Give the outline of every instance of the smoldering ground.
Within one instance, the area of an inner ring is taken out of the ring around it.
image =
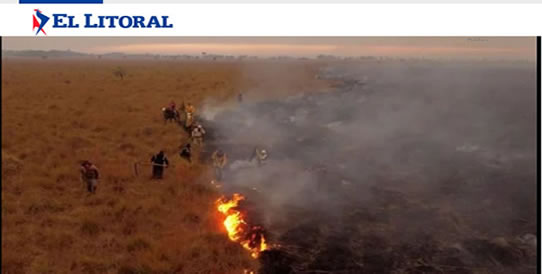
[[[535,273],[536,219],[536,75],[534,64],[512,63],[391,62],[335,64],[325,67],[316,77],[325,78],[334,83],[334,92],[313,92],[283,99],[253,103],[246,101],[235,107],[220,109],[211,103],[204,107],[203,114],[210,130],[209,146],[222,148],[231,159],[224,181],[225,192],[239,191],[247,195],[251,213],[267,230],[269,241],[277,245],[276,249],[261,256],[262,273]],[[259,168],[248,160],[256,147],[269,150],[269,160]]]

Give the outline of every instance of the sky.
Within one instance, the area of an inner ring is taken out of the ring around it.
[[[321,54],[327,54],[341,56],[381,56],[427,58],[498,59],[507,59],[534,60],[536,56],[536,37],[530,37],[196,37],[56,37],[4,37],[2,45],[3,50],[68,50],[99,54],[114,52],[118,52],[134,54],[200,54],[204,51],[208,54],[274,56],[280,55],[312,57]]]

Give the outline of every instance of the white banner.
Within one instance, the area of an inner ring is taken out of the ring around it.
[[[542,4],[499,4],[495,5],[477,4],[278,4],[74,4],[70,5],[56,4],[0,4],[0,35],[5,36],[533,36],[542,34]]]

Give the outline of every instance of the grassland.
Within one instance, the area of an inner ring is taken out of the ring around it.
[[[213,205],[219,194],[208,186],[210,175],[206,166],[200,161],[190,165],[177,157],[177,147],[188,138],[181,129],[172,124],[164,125],[159,109],[173,99],[178,102],[191,101],[198,107],[206,100],[229,101],[242,91],[247,99],[281,96],[295,92],[320,89],[326,84],[314,78],[316,65],[304,62],[290,63],[252,61],[248,62],[99,60],[67,60],[7,59],[2,61],[2,273],[241,273],[244,268],[257,269],[257,262],[237,244],[228,241]],[[172,163],[163,181],[150,181],[148,169],[135,177],[132,164],[137,161],[147,162],[160,149],[165,150]],[[88,159],[96,163],[102,174],[96,195],[89,195],[79,178],[78,161]],[[122,80],[112,73],[118,67],[122,67],[128,75]]]

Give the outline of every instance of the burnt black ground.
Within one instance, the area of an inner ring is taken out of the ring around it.
[[[535,246],[521,238],[529,234],[536,235],[536,80],[534,64],[506,63],[394,63],[334,64],[317,76],[330,78],[337,83],[335,92],[315,93],[273,101],[246,103],[234,109],[224,111],[206,121],[210,131],[210,147],[221,147],[231,158],[224,185],[226,191],[241,191],[248,197],[247,206],[255,221],[266,228],[271,243],[277,244],[276,249],[262,254],[262,273],[532,273],[536,271]],[[270,159],[262,168],[253,167],[246,161],[256,145],[269,149]]]

